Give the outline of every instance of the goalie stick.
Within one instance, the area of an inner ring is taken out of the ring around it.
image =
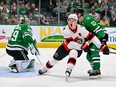
[[[43,69],[44,67],[37,54],[35,54],[35,55],[42,67]],[[37,41],[35,39],[34,38],[34,42],[35,48],[36,46]],[[38,50],[40,56],[40,53],[38,49],[36,48],[36,49]]]
[[[38,56],[39,55],[35,55],[40,64],[41,64],[42,68],[44,68],[44,66],[40,60]]]

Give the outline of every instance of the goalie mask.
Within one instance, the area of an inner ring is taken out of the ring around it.
[[[19,19],[19,24],[28,24],[29,25],[30,24],[30,20],[25,16],[21,16]]]

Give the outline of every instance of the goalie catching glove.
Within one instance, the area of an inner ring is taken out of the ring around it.
[[[34,40],[32,44],[30,46],[30,51],[32,55],[40,55],[40,53],[36,46],[36,40]]]

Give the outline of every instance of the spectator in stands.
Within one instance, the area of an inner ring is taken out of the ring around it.
[[[0,14],[2,11],[4,7],[7,11],[9,14],[9,8],[8,10],[7,5],[6,7],[3,1],[1,1],[0,4]]]
[[[22,7],[19,7],[19,14],[22,15],[26,15],[27,14],[24,3],[20,6]]]
[[[7,24],[7,20],[5,15],[1,15],[0,18],[0,24]]]
[[[1,14],[1,16],[4,15],[6,20],[7,19],[9,18],[9,13],[7,12],[7,8],[5,7],[3,7]]]
[[[103,10],[104,12],[106,8],[105,3],[103,0],[100,5],[100,11],[102,14]]]
[[[43,16],[40,12],[39,14],[39,10],[40,9],[36,8],[33,15],[35,16],[33,17],[42,17]]]
[[[36,7],[34,3],[32,3],[30,9],[30,10],[32,13],[33,15]]]
[[[116,4],[115,0],[110,0],[112,1],[108,2],[108,6],[110,10],[111,9],[112,10],[116,5]]]
[[[17,21],[14,15],[10,15],[12,16],[8,19],[7,23],[10,24],[17,24]]]
[[[69,4],[69,6],[67,8],[67,12],[70,12],[71,6],[71,4]]]
[[[115,6],[111,12],[111,26],[116,26],[116,8]]]
[[[56,7],[53,8],[53,16],[57,16],[59,11],[60,11],[59,8],[59,4],[60,3],[56,2]]]
[[[95,2],[93,6],[90,8],[90,13],[94,8],[96,12],[100,12],[100,6],[99,8],[98,3]]]
[[[39,20],[37,21],[39,23],[40,22],[40,24],[49,24],[48,22],[43,14],[39,13],[39,11],[38,8],[35,9],[35,13],[33,14],[35,18],[36,17]],[[39,21],[40,20],[40,21]]]
[[[32,13],[33,12],[29,12],[28,17],[30,21],[32,20],[36,20],[36,16],[34,19],[34,17]]]
[[[4,2],[2,1],[0,1],[0,12],[1,14],[4,4]]]
[[[6,0],[5,4],[6,2],[6,5],[10,5],[10,3],[8,3],[12,0]]]
[[[69,4],[68,4],[67,0],[61,0],[61,2],[60,7],[63,8],[67,8]]]
[[[17,7],[13,6],[11,10],[10,16],[11,15],[15,15],[13,16],[17,17]]]
[[[16,2],[12,2],[11,7],[12,10],[14,8],[12,7],[17,7],[17,6]]]
[[[94,8],[93,8],[90,14],[91,15],[96,19],[99,21],[100,21],[100,17],[99,13],[96,12]]]
[[[83,4],[79,1],[81,0],[75,0],[73,1],[72,2],[72,8],[80,7],[81,9],[82,5]]]
[[[104,15],[103,17],[102,15],[100,22],[101,25],[106,26],[110,26],[109,22]]]
[[[30,11],[30,8],[28,4],[25,5],[26,15],[28,15]]]
[[[11,6],[14,2],[17,3],[17,0],[10,0],[10,2]]]
[[[34,17],[32,13],[33,12],[29,12],[28,17],[30,21],[30,24],[38,24],[37,20],[38,22],[38,18]]]
[[[89,2],[89,8],[91,8],[94,4],[95,3],[97,2],[98,4],[98,0],[90,0],[92,1],[89,0],[88,4]]]

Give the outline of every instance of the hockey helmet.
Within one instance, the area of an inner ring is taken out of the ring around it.
[[[78,18],[76,14],[71,14],[68,16],[68,20],[71,19],[71,18],[76,20],[77,22]]]
[[[30,22],[29,18],[25,16],[21,16],[19,19],[19,24],[30,24]]]

